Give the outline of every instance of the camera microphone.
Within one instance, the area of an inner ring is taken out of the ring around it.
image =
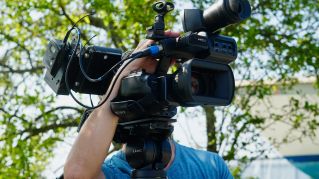
[[[250,3],[246,0],[219,0],[208,8],[208,9],[203,12],[203,15],[204,23],[207,29],[208,29],[212,32],[214,32],[218,30],[231,24],[237,23],[249,17],[251,13]]]
[[[210,32],[215,32],[220,29],[229,25],[233,24],[238,23],[250,17],[251,13],[251,8],[248,0],[219,0],[212,5],[206,10],[203,11],[199,9],[185,9],[184,11],[183,18],[182,23],[183,21],[183,28],[185,32],[190,32],[188,31],[195,32],[203,31]]]

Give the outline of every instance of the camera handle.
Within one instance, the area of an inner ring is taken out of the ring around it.
[[[146,39],[151,39],[156,41],[169,38],[165,36],[165,23],[164,18],[167,13],[173,10],[174,10],[174,4],[170,2],[162,1],[156,1],[152,6],[153,10],[158,14],[155,17],[155,21],[152,27],[147,28],[147,34]],[[165,75],[167,72],[170,65],[170,59],[171,58],[163,56],[160,60],[155,73],[161,75]]]

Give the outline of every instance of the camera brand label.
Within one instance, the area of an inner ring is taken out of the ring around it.
[[[133,149],[133,153],[140,153],[144,151],[141,149]]]
[[[207,41],[207,39],[205,38],[199,38],[196,40],[206,43]]]

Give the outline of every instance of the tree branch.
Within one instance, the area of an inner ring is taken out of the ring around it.
[[[32,137],[41,134],[39,133],[44,133],[52,129],[63,128],[72,127],[76,127],[78,124],[79,123],[74,120],[70,121],[63,123],[56,124],[56,123],[44,126],[43,126],[39,128],[28,129],[20,132],[20,135],[23,135],[21,134],[28,132],[26,133],[31,133],[23,140],[26,140]]]
[[[115,46],[117,48],[124,48],[125,51],[126,49],[121,43],[122,40],[114,30],[115,29],[114,25],[114,21],[112,19],[109,23],[107,27],[102,19],[97,17],[89,16],[90,24],[94,26],[110,32],[110,37],[112,42]]]
[[[28,128],[13,134],[14,135],[21,135],[25,133],[31,133],[25,138],[27,139],[31,137],[47,131],[51,129],[60,128],[72,127],[76,127],[78,124],[79,123],[75,120],[74,120],[66,122],[57,124],[57,123],[52,124],[40,127],[41,128]],[[69,109],[74,110],[80,112],[82,112],[83,111],[78,108],[69,106],[60,106],[47,111],[36,117],[34,121],[38,121],[40,119],[45,115],[53,112],[59,110]],[[13,115],[10,114],[2,108],[0,108],[0,111],[2,111],[8,114],[12,117]],[[7,137],[2,137],[4,138],[0,138],[0,141],[6,140],[9,138]],[[25,119],[22,118],[16,115],[14,115],[14,117],[25,120]],[[56,120],[58,120],[57,118]]]
[[[103,19],[92,16],[89,16],[90,24],[91,25],[95,26],[96,27],[104,29],[104,30],[108,30],[108,28],[104,23]]]
[[[12,42],[13,42],[19,47],[26,52],[28,57],[27,58],[29,62],[31,67],[33,67],[31,56],[30,50],[28,50],[26,46],[18,41],[19,40],[13,39],[15,38],[7,34],[2,31],[0,31],[0,34],[4,36],[5,38],[6,39]]]
[[[27,73],[35,73],[43,70],[44,66],[39,66],[31,68],[21,69],[15,69],[5,64],[1,63],[0,62],[0,66],[8,69],[6,70],[1,70],[0,73],[6,74],[9,73],[16,73],[20,74]]]
[[[55,111],[67,109],[74,110],[80,113],[81,113],[84,111],[80,109],[75,107],[69,106],[60,106],[55,108],[54,108],[43,113],[35,118],[35,121],[37,121],[43,117],[43,116],[53,112]]]
[[[17,115],[18,110],[15,111],[14,114],[12,114],[5,110],[4,108],[0,108],[0,111],[4,112],[5,114],[10,115],[9,120],[14,117],[15,117],[23,121],[27,121],[25,119],[20,116]]]
[[[73,25],[72,26],[76,23],[66,11],[65,6],[63,5],[61,0],[58,1],[58,6],[61,8],[62,14],[62,15],[66,17],[68,21],[71,21],[69,22]],[[88,40],[87,36],[83,33],[81,33],[81,35],[84,40]],[[57,12],[59,11],[53,11],[59,14],[60,16],[61,14],[59,13]]]
[[[234,158],[233,156],[235,153],[235,146],[237,143],[238,138],[246,128],[246,127],[249,123],[247,120],[240,128],[240,129],[235,132],[235,134],[233,142],[231,144],[231,148],[227,155],[223,158],[226,160],[230,160]]]
[[[78,122],[74,120],[70,121],[69,121],[61,123],[55,123],[48,125],[42,126],[38,128],[30,128],[22,130],[12,134],[9,136],[4,137],[0,138],[0,141],[4,141],[11,137],[12,136],[21,136],[26,133],[28,133],[30,134],[23,139],[24,140],[26,140],[32,137],[41,134],[39,133],[44,133],[52,129],[63,128],[71,127],[75,127],[78,126]],[[56,120],[58,120],[57,118]]]
[[[59,0],[58,4],[61,9],[62,13],[62,15],[63,15],[70,21],[73,26],[75,23],[72,19],[67,13],[64,6],[63,6],[61,1]]]

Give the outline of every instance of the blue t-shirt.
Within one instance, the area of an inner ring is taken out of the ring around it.
[[[231,175],[229,170],[224,161],[220,156],[215,153],[193,149],[179,144],[175,143],[175,156],[174,160],[168,170],[167,173],[168,178],[177,179],[195,178],[200,179],[233,179],[232,175]],[[119,151],[104,162],[102,166],[102,170],[107,179],[130,179],[130,174],[132,169],[126,161],[124,151]]]

